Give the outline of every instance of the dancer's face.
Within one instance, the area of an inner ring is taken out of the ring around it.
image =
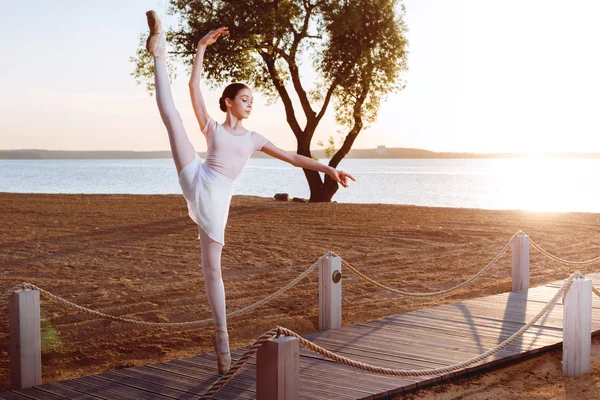
[[[233,101],[227,98],[227,103],[231,105],[230,110],[235,117],[239,119],[247,119],[252,111],[253,101],[252,91],[248,88],[244,88],[239,91],[235,97]]]

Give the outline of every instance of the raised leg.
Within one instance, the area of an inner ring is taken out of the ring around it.
[[[148,22],[151,30],[149,42],[158,35],[152,46],[152,51],[154,58],[154,70],[156,99],[161,117],[167,129],[169,136],[170,145],[176,168],[178,173],[195,158],[196,152],[188,137],[183,125],[182,119],[175,106],[172,95],[169,77],[166,65],[166,42],[164,34],[160,28],[160,23],[153,12],[152,15],[148,15]]]

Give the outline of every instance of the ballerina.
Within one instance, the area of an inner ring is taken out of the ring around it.
[[[253,151],[260,151],[298,167],[326,173],[344,187],[348,187],[348,179],[355,180],[351,175],[303,156],[289,153],[277,147],[259,133],[245,129],[241,122],[249,117],[253,106],[252,90],[243,83],[233,83],[226,87],[219,101],[220,109],[226,113],[225,121],[221,124],[211,118],[208,114],[200,88],[200,78],[205,50],[222,35],[228,34],[228,27],[223,27],[211,31],[200,40],[198,44],[189,84],[193,108],[202,132],[207,140],[208,150],[206,160],[202,161],[190,141],[173,101],[166,64],[166,39],[159,20],[154,11],[147,11],[147,17],[150,33],[146,45],[147,50],[153,54],[156,99],[160,114],[168,132],[170,145],[182,192],[187,204],[189,216],[198,226],[201,254],[202,270],[205,281],[207,295],[215,323],[216,332],[212,339],[217,358],[218,371],[222,374],[228,370],[231,362],[227,329],[225,295],[221,272],[221,255],[232,193],[232,183],[241,172]]]

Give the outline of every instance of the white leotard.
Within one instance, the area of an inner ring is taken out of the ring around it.
[[[203,229],[210,238],[224,245],[224,233],[227,222],[232,192],[233,181],[238,177],[246,164],[252,152],[260,150],[270,141],[256,132],[248,131],[242,135],[235,135],[230,133],[220,124],[210,118],[202,131],[207,138],[208,149],[207,158],[203,162],[197,154],[195,159],[183,168],[179,175],[179,179],[183,194],[187,203],[189,216],[195,221],[199,229]]]
[[[211,169],[232,179],[236,179],[244,168],[252,152],[262,150],[260,149],[270,141],[258,133],[253,131],[246,131],[246,133],[241,135],[235,135],[229,132],[220,124],[210,118],[202,130],[207,139],[208,151],[206,162]]]

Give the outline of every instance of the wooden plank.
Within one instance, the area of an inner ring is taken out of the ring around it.
[[[521,304],[515,301],[507,304],[500,304],[501,299],[499,299],[497,304],[485,301],[466,301],[461,303],[457,303],[447,307],[444,311],[455,310],[463,312],[463,313],[468,312],[471,314],[483,312],[482,316],[499,315],[502,321],[506,315],[514,314],[526,319],[518,322],[527,322],[533,317],[541,311],[544,305],[539,303],[530,303],[524,302]],[[557,304],[547,312],[551,315],[561,315],[563,307]]]
[[[78,390],[111,400],[125,400],[134,398],[131,393],[120,391],[112,385],[104,384],[92,383],[88,376],[84,378],[78,378],[73,380],[63,381],[57,384],[68,387],[74,390]]]
[[[459,362],[460,361],[463,361],[465,358],[464,353],[460,358]],[[480,352],[477,352],[478,355]],[[496,344],[495,342],[494,344]]]
[[[307,382],[305,374],[300,376],[300,384],[301,392],[305,394],[307,391],[316,394],[320,393],[326,399],[333,398],[332,396],[339,398],[346,398],[350,399],[362,398],[370,399],[374,396],[367,394],[366,397],[363,389],[359,388],[356,390],[338,384],[334,382],[330,382],[321,375],[314,375]],[[255,366],[256,360],[252,357],[244,368],[233,378],[235,379],[239,377],[255,382]],[[200,363],[211,362],[198,356],[193,362]],[[236,359],[239,354],[232,350],[232,358]],[[194,364],[190,363],[189,368],[194,368]]]
[[[510,323],[506,322],[500,323],[487,320],[452,320],[444,319],[425,313],[420,314],[415,314],[405,315],[400,318],[383,319],[380,323],[393,327],[397,327],[402,330],[411,327],[417,329],[425,329],[429,332],[446,332],[450,333],[454,332],[458,335],[469,337],[495,337],[498,332],[515,332],[525,324],[519,323]],[[549,341],[562,340],[562,330],[552,328],[538,327],[534,326],[524,333],[524,337],[538,338],[542,338]],[[377,326],[378,321],[370,323],[358,325]]]
[[[217,378],[216,376],[210,377],[210,380],[204,376],[198,375],[196,379],[178,374],[170,373],[161,369],[149,368],[136,368],[134,369],[127,369],[119,370],[117,373],[127,378],[134,379],[144,382],[148,382],[175,390],[181,393],[176,399],[196,399],[200,394],[204,393]],[[254,393],[251,391],[241,389],[233,386],[227,385],[222,390],[221,396],[225,395],[241,399],[251,399],[255,398]]]
[[[445,332],[437,334],[437,341],[433,338],[429,338],[420,342],[418,337],[413,336],[419,331],[412,331],[410,337],[408,334],[402,338],[402,342],[406,345],[410,345],[416,351],[427,354],[427,349],[434,350],[439,353],[448,355],[450,361],[457,361],[457,359],[464,359],[467,354],[478,355],[499,344],[510,337],[516,331],[499,331],[495,336],[485,335],[478,335],[470,333],[461,336],[460,333],[454,334],[450,332]],[[549,340],[539,337],[522,336],[503,350],[509,352],[538,347],[543,347],[557,343],[559,339]]]
[[[315,389],[315,385],[310,382],[306,382],[301,375],[300,385],[301,395],[311,394],[311,398],[320,399],[326,399],[330,398],[332,394],[325,393],[322,391]],[[253,386],[256,381],[255,365],[252,359],[234,378],[252,383]],[[200,357],[196,357],[192,359],[178,360],[178,365],[185,369],[193,370],[198,367],[204,367],[204,363],[208,362],[210,361]],[[234,350],[231,355],[235,360],[241,353],[237,354]],[[302,365],[302,356],[299,361]]]
[[[524,324],[520,323],[508,324],[501,327],[487,326],[476,326],[463,324],[459,324],[455,321],[428,315],[425,314],[412,319],[408,318],[401,320],[389,320],[376,325],[371,323],[367,324],[358,324],[365,329],[376,329],[382,333],[394,335],[395,331],[399,342],[405,337],[422,337],[424,332],[428,332],[431,338],[440,338],[471,342],[475,340],[482,341],[496,341],[500,339],[504,340],[520,329]],[[530,331],[524,333],[523,338],[524,341],[547,342],[553,343],[560,339],[561,332],[552,332],[547,336],[543,329],[532,327]]]
[[[452,340],[452,343],[448,342],[441,343],[437,346],[449,346],[454,349],[455,339],[457,345],[465,343],[470,343],[476,348],[481,347],[477,344],[487,343],[495,345],[511,336],[525,325],[520,323],[510,324],[500,328],[492,327],[478,327],[459,325],[451,321],[434,317],[422,316],[420,321],[386,321],[385,325],[379,328],[382,332],[386,332],[390,329],[400,329],[402,333],[398,340],[407,340],[416,336],[417,338],[425,332],[432,338],[439,338],[445,340]],[[547,334],[543,329],[532,327],[521,336],[520,342],[531,344],[533,343],[541,345],[553,344],[562,339],[561,332],[556,332],[552,331]]]
[[[415,355],[413,348],[418,347],[426,349],[434,349],[438,353],[444,352],[450,356],[443,365],[447,365],[457,361],[463,361],[465,358],[465,353],[470,349],[471,355],[477,355],[501,342],[497,337],[491,342],[487,343],[486,349],[479,348],[472,344],[472,339],[452,338],[453,342],[449,343],[444,337],[440,336],[430,338],[423,334],[423,330],[415,330],[411,336],[407,330],[404,329],[402,337],[399,337],[396,342],[390,341],[379,346],[388,352],[397,349],[404,352],[407,347]],[[345,337],[343,333],[338,336],[347,343],[351,343],[351,338]],[[375,347],[378,343],[370,339],[367,345]],[[431,352],[418,351],[416,354],[428,356]],[[384,335],[387,327],[381,329],[377,335]],[[423,367],[441,366],[439,365],[432,365],[422,364]],[[376,334],[372,332],[371,336],[375,336]],[[436,355],[434,359],[438,358]]]
[[[427,314],[435,315],[449,319],[459,318],[467,312],[470,318],[476,318],[500,321],[506,321],[520,323],[527,323],[536,313],[533,312],[522,314],[509,313],[486,309],[485,307],[469,307],[462,310],[448,308],[441,310],[428,310]],[[549,317],[548,314],[537,322],[534,326],[547,326],[555,328],[562,329],[562,324],[559,312],[552,312]]]
[[[158,376],[155,377],[155,381],[138,379],[140,376],[132,376],[129,374],[119,374],[117,371],[109,374],[104,374],[97,376],[101,379],[117,384],[127,386],[132,388],[150,392],[159,395],[171,398],[182,398],[189,399],[193,397],[190,394],[180,390],[175,389],[162,385],[164,378],[161,381]],[[199,389],[197,393],[202,393],[208,387],[204,384],[203,387]]]
[[[75,391],[81,393],[83,393],[89,396],[93,396],[98,399],[109,400],[113,399],[113,392],[109,392],[108,395],[99,390],[95,387],[78,382],[76,381],[71,380],[67,381],[56,382],[51,385]]]
[[[475,333],[480,336],[485,335],[493,336],[497,331],[516,331],[525,325],[521,322],[498,321],[476,317],[472,317],[468,319],[454,318],[450,318],[446,315],[441,316],[433,313],[421,312],[408,315],[403,315],[396,318],[384,319],[381,323],[388,324],[392,327],[403,327],[412,326],[416,328],[421,327],[430,330],[434,330],[455,329],[461,332],[466,332]],[[550,341],[562,336],[562,329],[551,328],[542,326],[533,326],[525,334],[533,337],[543,335]],[[361,323],[360,325],[366,325]]]
[[[362,388],[365,392],[373,394],[375,399],[385,397],[391,394],[398,386],[400,379],[391,376],[375,375],[346,366],[328,361],[300,356],[301,377],[309,382],[315,377],[320,377],[327,376],[331,383],[341,387],[347,387],[347,382],[351,382],[352,384]]]
[[[330,339],[322,338],[316,343],[333,352],[341,355],[345,355],[350,358],[354,355],[361,356],[366,359],[370,359],[372,363],[389,361],[395,364],[397,368],[404,368],[419,369],[443,367],[452,362],[443,362],[437,357],[431,357],[427,354],[426,359],[415,357],[408,346],[398,346],[390,347],[387,352],[383,347],[375,347],[371,341],[370,346],[359,343],[348,344],[344,337],[340,337]],[[303,349],[301,355],[316,354]]]
[[[445,373],[447,374],[433,375],[427,375],[419,377],[398,377],[395,379],[403,379],[409,383],[398,386],[406,389],[427,383],[432,383],[453,375],[455,373]],[[381,367],[420,370],[425,368],[406,368],[405,366],[394,363],[388,363],[363,357],[357,355],[344,353],[339,351],[340,355],[349,357],[356,361],[360,361],[366,363]],[[373,374],[373,376],[381,376],[378,374]],[[310,357],[320,357],[311,355]],[[451,365],[449,362],[447,365]]]
[[[36,387],[20,389],[19,388],[18,393],[27,397],[32,400],[48,400],[65,399],[65,397],[60,396],[40,390]]]
[[[76,399],[103,399],[102,397],[98,397],[88,392],[84,392],[78,391],[62,386],[55,384],[51,383],[38,386],[34,388],[42,391],[59,396],[63,398],[75,400]]]
[[[79,381],[99,388],[103,390],[109,390],[118,394],[119,394],[120,398],[136,399],[159,400],[169,399],[169,397],[156,394],[147,391],[136,389],[132,387],[116,383],[106,380],[100,378],[99,375],[96,375],[78,379]]]
[[[452,307],[475,305],[483,306],[501,310],[505,308],[514,311],[530,310],[536,313],[546,306],[550,299],[551,298],[537,297],[533,298],[528,296],[526,299],[519,299],[503,297],[499,297],[492,300],[484,298],[468,300],[463,302],[452,305]],[[560,312],[562,312],[563,305],[558,301],[550,310],[554,310]],[[600,307],[600,299],[596,295],[597,299],[595,305]]]
[[[347,379],[342,383],[330,379],[322,374],[307,374],[305,369],[300,378],[301,389],[303,393],[309,391],[315,395],[320,394],[320,397],[331,398],[366,399],[373,399],[373,395],[366,392],[362,386],[353,384]],[[255,373],[256,358],[251,358],[242,373],[248,374],[250,380]],[[338,364],[325,362],[329,369],[335,369],[339,367],[349,368]],[[300,357],[300,364],[304,365],[305,362],[304,357]],[[233,357],[235,358],[239,355],[234,352]]]
[[[148,366],[148,368],[154,369],[153,373],[158,374],[171,374],[177,377],[173,379],[183,380],[186,378],[196,379],[196,383],[200,379],[207,383],[207,387],[219,378],[217,374],[206,374],[201,371],[193,371],[187,368],[182,368],[179,364],[179,359],[172,362]],[[255,378],[245,381],[236,376],[228,383],[227,388],[236,393],[251,392],[255,392]]]
[[[0,392],[0,400],[31,400],[30,398],[18,393],[19,392],[8,391],[4,391],[6,392]]]

